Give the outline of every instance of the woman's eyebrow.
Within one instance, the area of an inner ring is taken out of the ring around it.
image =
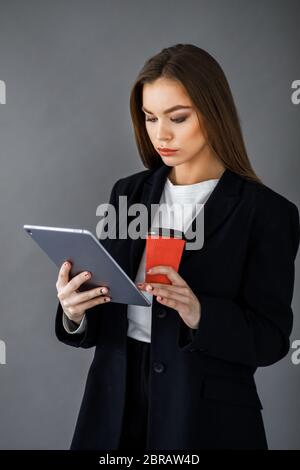
[[[167,114],[173,111],[180,109],[190,109],[193,107],[191,106],[180,105],[176,105],[168,109],[166,109],[163,113],[163,114]],[[150,113],[148,114],[153,114],[152,112],[147,110],[143,105],[141,109],[145,112]]]

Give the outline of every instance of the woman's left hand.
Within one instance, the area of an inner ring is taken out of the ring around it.
[[[193,329],[197,329],[199,325],[201,314],[201,306],[199,301],[182,277],[170,266],[154,266],[147,272],[150,274],[164,274],[168,277],[172,284],[152,283],[138,283],[137,285],[140,289],[155,295],[160,304],[165,305],[174,309],[177,311],[186,325]]]

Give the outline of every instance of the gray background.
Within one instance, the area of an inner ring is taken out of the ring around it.
[[[134,141],[129,110],[129,92],[136,76],[146,59],[163,48],[180,42],[193,43],[208,50],[221,64],[230,83],[237,105],[250,158],[257,173],[268,186],[299,205],[299,125],[300,107],[291,103],[291,82],[299,78],[300,6],[299,1],[247,1],[243,0],[167,1],[32,1],[0,0],[0,79],[6,81],[8,102],[0,107],[0,207],[1,213],[0,248],[1,252],[0,289],[0,338],[7,343],[7,365],[0,365],[0,449],[65,449],[69,447],[93,351],[69,347],[57,341],[54,332],[54,318],[57,304],[56,287],[57,269],[22,230],[23,224],[83,227],[95,232],[97,222],[96,207],[107,200],[113,183],[119,178],[143,170]],[[256,380],[264,408],[263,413],[270,448],[300,449],[299,365],[292,365],[290,354],[276,365],[256,371]],[[291,340],[300,339],[299,301],[299,272],[297,270],[293,303],[295,321]]]

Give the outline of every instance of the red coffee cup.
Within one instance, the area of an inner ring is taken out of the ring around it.
[[[171,282],[166,274],[147,274],[147,271],[151,268],[158,265],[171,266],[177,273],[185,244],[184,234],[178,230],[167,228],[162,228],[160,227],[151,229],[147,234],[146,239],[146,267],[145,282],[152,282],[156,283],[171,284]]]

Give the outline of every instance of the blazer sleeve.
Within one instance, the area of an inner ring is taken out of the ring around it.
[[[99,330],[101,327],[101,313],[106,309],[111,308],[111,303],[97,305],[86,310],[85,319],[86,317],[85,328],[82,333],[73,334],[66,331],[63,324],[63,310],[59,301],[57,308],[55,320],[55,333],[58,340],[68,345],[75,347],[90,348],[96,346]],[[114,185],[111,191],[109,202],[111,204],[116,208],[116,212],[118,215],[117,202],[117,187],[120,180],[118,180]],[[106,239],[100,242],[105,246]]]
[[[296,205],[288,200],[288,204],[273,213],[269,220],[261,220],[259,231],[256,227],[241,283],[239,299],[221,298],[199,292],[195,292],[201,304],[201,316],[198,330],[191,331],[181,318],[178,337],[178,347],[183,350],[200,351],[204,354],[223,360],[254,367],[267,366],[275,363],[287,355],[290,345],[289,339],[293,324],[293,314],[291,306],[294,286],[295,262],[299,244],[299,213]]]

